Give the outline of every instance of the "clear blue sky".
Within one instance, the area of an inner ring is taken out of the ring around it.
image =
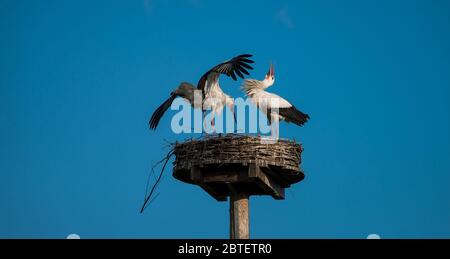
[[[228,204],[216,202],[199,188],[178,182],[167,173],[160,188],[161,195],[143,215],[139,214],[149,167],[166,153],[164,139],[175,141],[185,137],[161,129],[170,125],[170,115],[164,118],[157,132],[148,131],[147,122],[152,112],[181,80],[196,83],[203,72],[219,62],[241,53],[252,53],[256,62],[252,76],[261,79],[271,61],[275,62],[277,81],[271,90],[285,97],[312,117],[305,127],[281,124],[281,136],[300,140],[304,145],[304,165],[306,179],[288,191],[286,201],[275,201],[268,197],[252,197],[251,202],[251,235],[255,238],[362,238],[374,232],[385,238],[450,238],[450,1],[213,1],[196,0],[184,1],[32,1],[8,0],[0,2],[0,237],[64,238],[72,232],[84,238],[228,238]],[[235,96],[241,96],[238,84],[228,79],[221,79],[223,89]]]

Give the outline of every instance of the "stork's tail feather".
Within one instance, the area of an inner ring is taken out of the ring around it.
[[[300,126],[301,126],[305,123],[310,119],[310,116],[309,115],[297,110],[299,114],[298,116],[298,120],[294,122],[296,124]]]
[[[173,101],[177,96],[176,94],[172,93],[170,97],[162,104],[158,107],[152,115],[149,122],[149,128],[153,130],[155,130],[158,125],[160,120],[164,114],[171,105]]]
[[[280,108],[279,110],[279,114],[284,117],[287,122],[291,122],[296,124],[297,125],[301,126],[305,123],[310,119],[309,115],[302,112],[298,110],[293,106],[292,107],[286,108]]]

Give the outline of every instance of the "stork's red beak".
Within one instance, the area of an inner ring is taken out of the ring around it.
[[[274,75],[274,68],[273,64],[270,64],[270,67],[268,73],[267,72],[267,77],[275,76]]]

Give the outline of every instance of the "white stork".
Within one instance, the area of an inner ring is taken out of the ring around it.
[[[265,91],[265,89],[273,85],[275,81],[274,68],[271,63],[268,73],[265,76],[264,80],[261,81],[253,79],[245,79],[242,88],[246,95],[251,98],[251,102],[255,104],[259,108],[266,114],[269,124],[274,125],[272,118],[276,123],[277,125],[280,120],[284,120],[287,122],[291,122],[297,125],[301,126],[310,119],[309,115],[302,112],[286,100],[275,94]],[[278,136],[278,129],[276,127],[272,129],[272,135]],[[277,132],[273,132],[274,129]]]
[[[219,82],[219,78],[222,73],[230,77],[234,80],[237,80],[236,75],[244,79],[244,74],[249,75],[249,73],[246,69],[252,70],[254,68],[247,64],[255,62],[249,59],[253,55],[247,54],[243,54],[226,61],[208,70],[200,79],[196,88],[191,84],[185,82],[181,83],[179,87],[172,91],[169,98],[155,110],[151,117],[149,124],[150,129],[155,130],[161,118],[177,97],[182,97],[187,101],[195,108],[202,108],[202,110],[211,109],[215,114],[219,115],[222,111],[226,104],[234,114],[234,101],[232,97],[224,93],[220,87]],[[194,103],[194,96],[195,90],[200,90],[202,93],[203,101],[198,104]],[[214,126],[214,115],[211,121],[211,125]]]

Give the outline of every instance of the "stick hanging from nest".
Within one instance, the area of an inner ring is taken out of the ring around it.
[[[158,162],[152,167],[152,171],[151,175],[155,175],[154,171],[155,167],[164,162],[164,163],[158,177],[150,190],[149,194],[148,191],[148,187],[150,179],[150,174],[147,181],[146,189],[146,193],[144,198],[144,202],[140,212],[141,213],[156,199],[159,194],[160,193],[156,194],[153,198],[153,193],[154,193],[161,180],[166,166],[171,157],[174,155],[174,151],[172,148],[163,159]]]
[[[166,166],[171,157],[175,154],[174,149],[176,145],[176,143],[171,143],[167,141],[166,141],[171,148],[170,150],[163,159],[154,164],[148,177],[146,187],[146,192],[144,198],[144,202],[141,208],[140,213],[144,213],[142,212],[158,197],[159,193],[158,193],[154,195],[154,193],[156,189],[160,183]],[[159,174],[150,190],[148,193],[149,187],[150,178],[151,176],[155,177],[155,173],[154,170],[160,163],[164,163]],[[191,141],[192,139],[193,138],[189,139]]]

